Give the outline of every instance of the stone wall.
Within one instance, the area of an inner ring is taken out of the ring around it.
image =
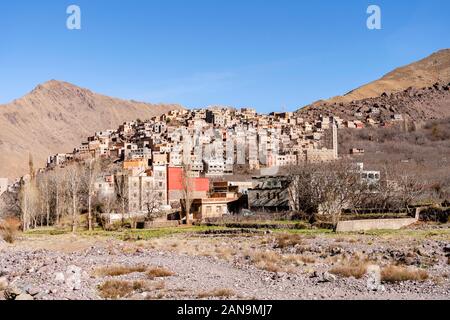
[[[418,221],[414,218],[403,218],[401,219],[377,219],[365,220],[343,221],[339,222],[337,226],[337,232],[352,232],[374,230],[397,230],[415,223]]]

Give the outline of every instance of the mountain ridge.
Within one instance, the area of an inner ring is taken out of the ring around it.
[[[395,69],[387,73],[379,79],[370,82],[352,90],[343,95],[324,100],[319,100],[305,107],[318,105],[340,103],[349,103],[353,101],[361,100],[369,98],[374,98],[380,96],[384,93],[395,93],[403,91],[411,87],[418,89],[431,86],[436,83],[446,83],[450,82],[450,49],[442,49],[420,60]]]
[[[29,93],[9,103],[0,105],[0,177],[14,178],[26,174],[29,154],[33,155],[36,167],[43,167],[48,156],[54,153],[71,152],[81,141],[94,132],[116,127],[125,121],[149,118],[162,114],[171,110],[181,110],[182,106],[175,104],[153,104],[109,97],[64,81],[51,80],[38,85]]]

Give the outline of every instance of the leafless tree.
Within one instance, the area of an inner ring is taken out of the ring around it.
[[[122,217],[122,224],[124,224],[125,220],[125,215],[127,211],[128,199],[128,181],[129,177],[127,172],[124,170],[120,170],[115,174],[114,179],[115,191],[117,200],[120,204]]]
[[[340,219],[343,210],[349,208],[359,205],[363,200],[369,187],[361,179],[360,173],[349,163],[337,161],[337,162],[315,164],[311,163],[307,163],[297,166],[288,168],[288,176],[290,180],[288,191],[291,203],[294,210],[301,211],[310,215],[316,213],[326,215],[332,217],[332,222],[335,227]]]
[[[421,179],[416,176],[409,174],[405,172],[398,172],[395,177],[394,176],[399,201],[402,206],[406,209],[409,214],[410,210],[410,206],[416,204],[421,198],[424,194],[425,188],[425,183]]]
[[[29,230],[32,226],[38,211],[39,203],[39,193],[33,181],[27,181],[22,184],[19,194],[19,199],[21,211],[21,219],[24,232],[25,231]]]
[[[148,182],[148,185],[146,185],[143,191],[143,205],[146,209],[147,213],[147,215],[146,219],[149,221],[154,221],[154,219],[158,217],[160,213],[161,201],[159,194],[159,193],[155,188],[155,183],[154,181],[152,182]]]
[[[21,219],[24,232],[28,230],[33,226],[31,225],[36,226],[36,218],[38,210],[39,204],[39,192],[36,186],[34,165],[32,156],[30,153],[29,158],[29,175],[28,179],[22,178],[20,191],[19,192],[19,200],[21,211]]]
[[[184,165],[182,172],[181,178],[182,192],[182,199],[184,203],[184,213],[186,220],[186,224],[189,225],[190,223],[190,213],[194,195],[194,180],[193,178],[189,176],[189,169],[188,165]]]
[[[85,162],[84,167],[84,173],[83,177],[85,190],[87,195],[88,209],[88,230],[92,232],[93,226],[93,217],[92,202],[94,194],[94,185],[99,174],[100,168],[98,161],[94,157]]]
[[[80,194],[82,186],[82,169],[79,163],[72,163],[64,169],[64,175],[68,193],[71,199],[72,209],[71,207],[72,219],[72,232],[76,231],[78,221],[79,207]]]
[[[43,172],[37,176],[37,186],[39,190],[42,211],[41,214],[41,218],[45,217],[47,227],[50,226],[51,204],[54,186],[49,172]]]

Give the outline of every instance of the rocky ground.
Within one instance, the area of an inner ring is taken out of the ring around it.
[[[180,234],[144,241],[126,242],[102,236],[58,235],[24,236],[14,244],[0,243],[0,299],[34,300],[119,298],[126,299],[344,299],[450,299],[450,232],[445,228],[437,231],[411,230],[394,233],[338,235],[328,234],[276,234],[272,233],[240,234]],[[399,279],[379,282],[379,270],[383,275],[387,267],[395,265],[400,270],[421,271],[421,277],[414,280]],[[363,265],[364,272],[359,272]]]

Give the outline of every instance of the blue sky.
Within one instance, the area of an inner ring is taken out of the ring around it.
[[[154,102],[180,103],[188,107],[197,107],[215,104],[237,106],[253,106],[261,112],[292,110],[319,99],[341,94],[381,76],[394,68],[422,58],[437,50],[450,47],[450,1],[446,0],[371,0],[318,0],[312,1],[286,0],[49,0],[0,1],[0,103],[6,103],[27,93],[39,83],[52,79],[64,80],[100,93],[122,98]],[[66,7],[71,4],[80,5],[82,13],[82,29],[77,32],[66,29]],[[371,4],[380,5],[382,12],[382,30],[368,30],[366,26],[366,9]]]

